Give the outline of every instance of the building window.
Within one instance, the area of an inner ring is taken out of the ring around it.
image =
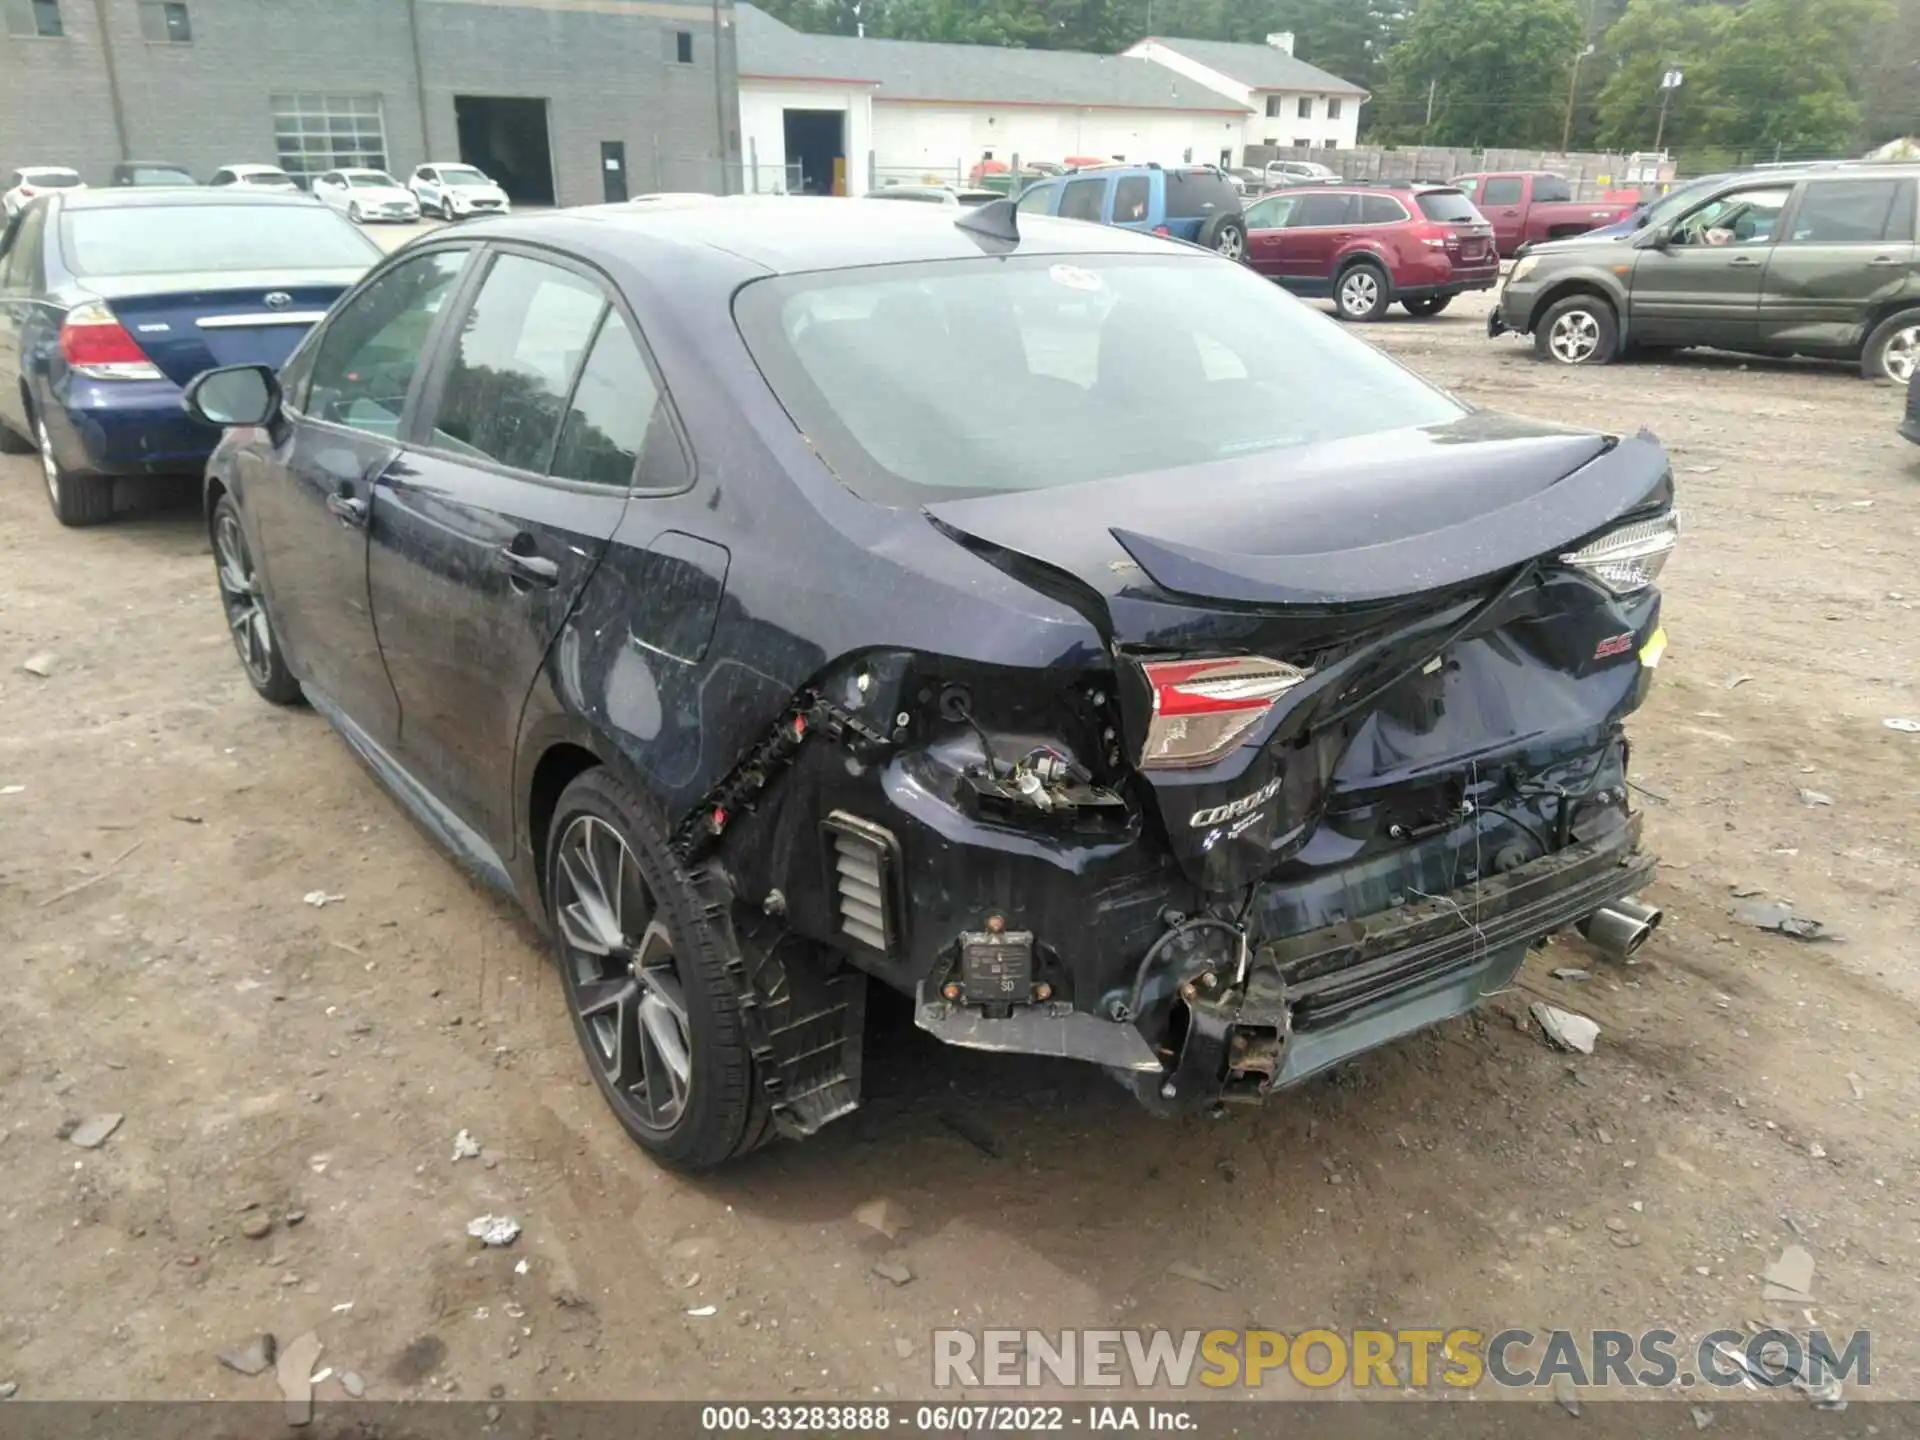
[[[1281,98],[1277,95],[1269,95],[1266,99],[1266,107],[1265,112],[1268,117],[1278,117],[1281,110]]]
[[[310,93],[274,96],[271,101],[278,158],[281,168],[304,186],[313,176],[332,169],[357,168],[385,170],[389,167],[380,98],[374,95],[334,95]]]
[[[1313,101],[1311,96],[1301,96],[1297,103],[1297,118],[1312,118],[1313,110]]]
[[[141,0],[140,15],[143,38],[147,41],[157,43],[189,44],[193,41],[188,5],[170,0]]]
[[[676,57],[677,63],[686,64],[693,64],[693,37],[691,32],[681,31],[675,35]]]
[[[1311,148],[1312,143],[1310,139],[1302,138],[1295,138],[1293,141],[1293,148],[1300,150],[1305,150]]]
[[[1266,147],[1278,148],[1279,142],[1278,137],[1266,137],[1262,142]]]
[[[1324,141],[1321,147],[1325,150],[1331,151],[1337,149],[1337,141],[1330,138]]]
[[[59,38],[65,35],[59,0],[4,0],[7,30],[10,35],[25,37]]]
[[[1340,120],[1342,111],[1342,101],[1338,98],[1330,98],[1327,103],[1327,119],[1332,120]]]

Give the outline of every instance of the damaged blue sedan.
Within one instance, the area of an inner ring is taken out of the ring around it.
[[[399,251],[338,305],[282,369],[216,369],[191,387],[194,414],[227,428],[204,491],[224,614],[251,685],[273,703],[311,702],[415,816],[476,874],[513,895],[550,935],[587,1064],[624,1128],[661,1160],[696,1170],[821,1126],[857,1107],[869,982],[911,995],[916,1024],[949,1044],[1066,1057],[1106,1068],[1156,1111],[1255,1098],[1472,1006],[1510,981],[1530,944],[1570,925],[1624,954],[1660,919],[1634,898],[1654,872],[1630,798],[1626,720],[1644,698],[1665,643],[1656,581],[1677,537],[1669,460],[1653,440],[1572,431],[1467,408],[1233,262],[1158,238],[1017,213],[1004,201],[966,212],[843,200],[733,199],[661,209],[611,207],[465,225]]]

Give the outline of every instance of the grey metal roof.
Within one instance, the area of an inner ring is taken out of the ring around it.
[[[1369,95],[1368,91],[1269,45],[1162,37],[1155,37],[1151,40],[1251,88],[1345,95]]]
[[[736,5],[739,74],[744,78],[786,78],[873,84],[877,99],[1177,110],[1243,114],[1247,108],[1214,90],[1153,63],[1129,57],[1070,52],[822,35],[799,32],[747,3]]]

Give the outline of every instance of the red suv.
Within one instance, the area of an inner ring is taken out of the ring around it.
[[[1378,320],[1396,300],[1415,316],[1437,315],[1457,293],[1493,288],[1500,269],[1491,226],[1461,189],[1444,185],[1407,184],[1298,188],[1267,195],[1245,207],[1249,265],[1302,296],[1331,297],[1344,321]]]

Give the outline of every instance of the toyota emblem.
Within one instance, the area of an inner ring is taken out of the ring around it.
[[[276,291],[267,294],[264,298],[265,305],[274,310],[283,310],[292,304],[292,298],[288,293],[281,291]]]

